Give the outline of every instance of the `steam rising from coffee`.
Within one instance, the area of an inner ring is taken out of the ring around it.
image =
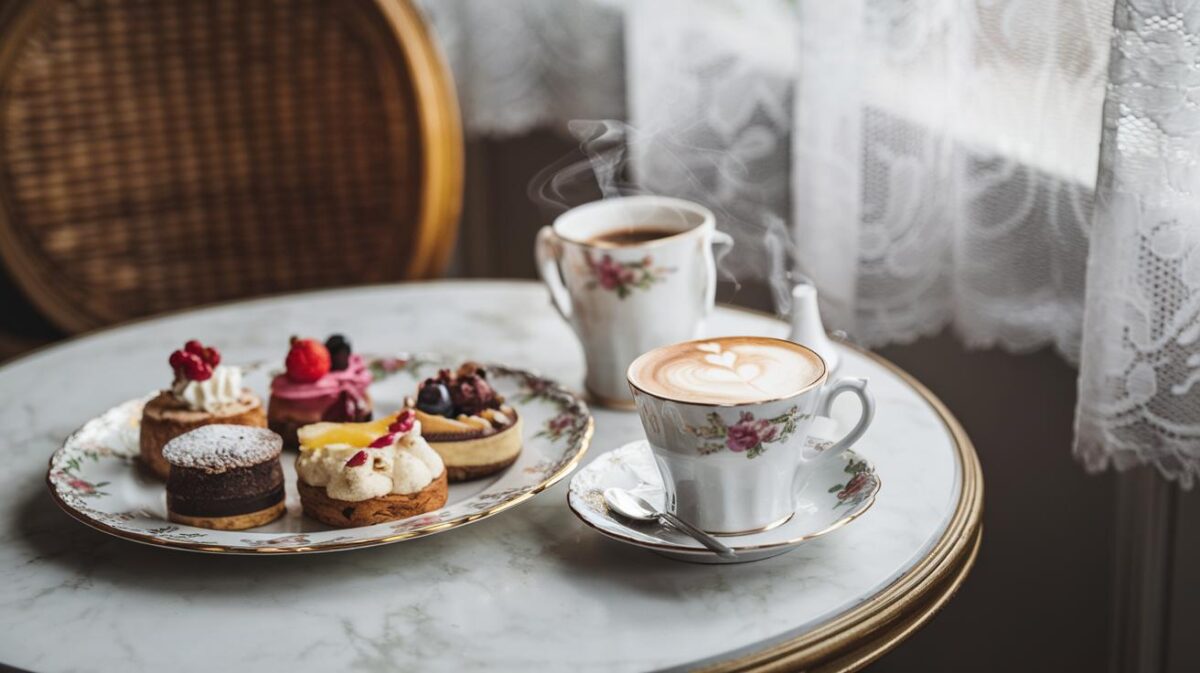
[[[717,227],[735,238],[733,251],[717,262],[722,279],[733,284],[736,293],[746,285],[769,287],[777,313],[788,314],[791,306],[791,288],[796,282],[807,281],[798,271],[796,247],[785,221],[765,204],[742,198],[723,198],[717,185],[748,179],[747,166],[728,153],[678,143],[677,135],[664,132],[644,133],[627,124],[613,120],[571,120],[566,128],[579,143],[578,149],[546,167],[533,177],[528,187],[529,199],[556,214],[595,199],[644,194],[674,196],[703,204],[715,213]]]

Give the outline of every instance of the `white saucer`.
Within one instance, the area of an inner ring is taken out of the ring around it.
[[[842,458],[822,465],[797,495],[798,510],[788,522],[764,532],[719,538],[736,552],[737,559],[723,559],[682,533],[654,522],[635,522],[623,518],[608,510],[602,495],[605,488],[618,487],[635,492],[660,508],[664,499],[662,482],[646,440],[638,440],[603,454],[575,474],[570,483],[568,503],[572,511],[585,523],[610,538],[645,548],[672,559],[701,563],[738,563],[764,559],[790,551],[806,541],[830,532],[852,521],[872,506],[880,487],[880,481],[871,462],[848,450]],[[808,442],[816,447],[830,442],[810,437]]]

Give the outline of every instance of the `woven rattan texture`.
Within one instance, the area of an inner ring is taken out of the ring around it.
[[[44,3],[26,28],[0,88],[0,183],[15,244],[27,263],[15,273],[29,274],[77,311],[100,324],[181,307],[267,293],[403,278],[419,209],[421,147],[412,89],[407,83],[403,55],[371,3],[309,0],[221,0],[174,2],[110,0]]]

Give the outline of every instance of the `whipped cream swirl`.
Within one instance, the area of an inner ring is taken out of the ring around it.
[[[172,386],[172,393],[174,397],[184,403],[192,410],[213,413],[238,402],[242,395],[242,372],[238,366],[219,365],[215,368],[211,377],[203,381],[195,381],[180,377]]]
[[[297,474],[303,482],[312,486],[325,487],[328,496],[338,500],[357,502],[394,493],[403,494],[418,492],[434,481],[444,470],[442,459],[429,445],[420,433],[420,423],[416,422],[408,433],[398,434],[391,445],[378,448],[365,448],[342,444],[335,444],[309,449],[303,449],[296,463]],[[366,460],[350,465],[351,460],[359,451],[366,452]]]

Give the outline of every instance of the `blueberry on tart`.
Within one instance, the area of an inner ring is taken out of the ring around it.
[[[286,371],[273,379],[267,415],[269,427],[283,437],[285,448],[294,449],[298,447],[297,428],[322,421],[339,422],[363,422],[372,419],[372,402],[368,392],[372,376],[362,357],[352,352],[350,342],[342,335],[333,335],[323,343],[313,339],[292,338],[285,363]]]
[[[489,384],[485,368],[469,361],[460,366],[457,371],[445,369],[420,384],[415,400],[407,401],[422,426],[422,434],[445,463],[449,481],[456,482],[479,478],[500,472],[516,461],[522,449],[521,421],[516,411]]]
[[[283,442],[276,433],[264,428],[211,423],[172,439],[164,448],[163,455],[171,467],[166,486],[168,514],[171,521],[188,525],[221,530],[241,530],[264,525],[285,514],[283,475],[279,459]]]
[[[238,367],[222,364],[219,351],[192,339],[170,355],[169,362],[174,374],[172,385],[144,405],[140,427],[139,447],[141,463],[159,477],[166,480],[170,466],[163,456],[163,448],[171,439],[205,425],[221,424],[261,427],[267,426],[263,405],[257,396],[242,386],[242,373]]]
[[[365,526],[410,517],[440,508],[447,502],[448,492],[446,469],[440,457],[423,438],[421,425],[413,411],[406,409],[395,415],[371,422],[345,423],[323,422],[305,426],[298,430],[300,454],[296,462],[297,484],[305,515],[332,526],[343,527]]]

